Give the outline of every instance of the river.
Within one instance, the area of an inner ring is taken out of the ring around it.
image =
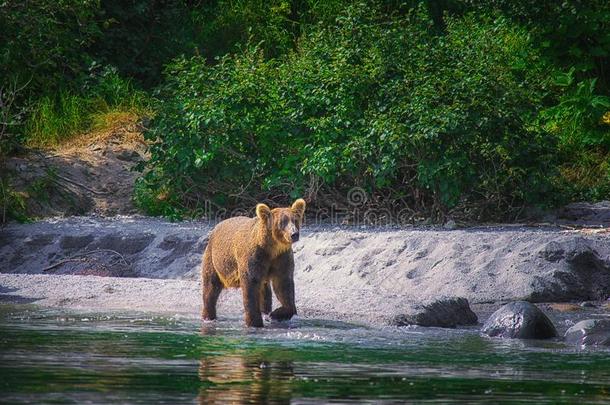
[[[582,349],[556,341],[525,341],[494,339],[481,336],[477,328],[451,329],[412,327],[374,327],[317,319],[296,319],[288,323],[273,324],[258,330],[245,328],[240,318],[227,318],[204,324],[192,317],[130,312],[81,312],[74,310],[43,309],[29,305],[1,305],[0,310],[0,397],[3,403],[120,403],[128,404],[179,403],[400,403],[408,402],[463,403],[607,403],[610,399],[610,351],[606,349]]]

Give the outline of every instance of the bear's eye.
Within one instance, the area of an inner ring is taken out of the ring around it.
[[[283,215],[280,220],[280,226],[281,228],[285,228],[288,224],[289,218],[287,216]]]

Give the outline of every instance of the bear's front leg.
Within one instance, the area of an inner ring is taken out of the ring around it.
[[[245,321],[247,326],[252,327],[263,327],[263,321],[261,313],[260,299],[262,283],[258,280],[247,277],[247,275],[240,276],[240,286],[242,291],[244,308],[245,310]]]
[[[281,306],[270,313],[270,317],[274,320],[288,320],[297,314],[295,301],[294,270],[294,260],[292,250],[288,253],[284,254],[279,257],[272,263],[271,274],[270,274],[274,292]]]
[[[293,271],[289,268],[284,268],[282,272],[279,272],[273,275],[272,279],[273,289],[281,305],[282,306],[271,312],[270,317],[274,320],[289,320],[297,313],[295,301],[295,291],[293,277]]]
[[[271,319],[281,321],[290,319],[297,313],[294,296],[294,283],[291,277],[281,276],[273,277],[273,289],[281,305],[281,307],[275,309],[270,315]]]

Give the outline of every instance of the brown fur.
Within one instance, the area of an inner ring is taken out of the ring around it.
[[[272,210],[264,204],[258,204],[256,208],[256,217],[251,218],[240,216],[221,221],[212,231],[202,261],[203,309],[203,319],[216,319],[216,305],[219,295],[223,288],[242,288],[246,325],[259,327],[263,326],[261,313],[269,313],[272,319],[281,320],[290,319],[296,312],[293,277],[294,269],[294,261],[292,249],[292,236],[299,233],[305,209],[305,201],[299,198],[288,208],[277,208]],[[271,285],[281,306],[272,312]]]

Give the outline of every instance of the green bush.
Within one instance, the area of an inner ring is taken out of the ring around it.
[[[581,201],[595,201],[610,198],[610,125],[603,120],[610,109],[610,97],[599,95],[596,90],[597,79],[587,79],[577,82],[574,78],[575,69],[571,69],[566,73],[557,75],[555,81],[563,90],[558,103],[544,110],[541,115],[541,120],[547,132],[551,134],[558,139],[558,146],[557,153],[561,176],[558,180],[566,194],[567,199]]]
[[[100,33],[97,18],[100,3],[96,0],[64,0],[53,2],[42,0],[34,0],[26,2],[14,0],[0,2],[0,25],[2,32],[0,39],[0,81],[16,80],[20,86],[29,82],[27,90],[32,92],[56,90],[64,85],[65,80],[74,79],[81,73],[89,57],[83,50],[87,46],[94,42]]]
[[[326,0],[217,0],[208,2],[131,0],[8,1],[0,2],[0,158],[18,150],[21,144],[51,145],[89,128],[106,125],[125,113],[149,111],[149,96],[135,87],[147,88],[158,100],[158,113],[147,135],[152,142],[152,158],[136,188],[136,200],[150,213],[176,218],[201,213],[208,201],[222,208],[245,207],[266,199],[280,203],[305,194],[315,206],[350,207],[346,192],[355,186],[365,189],[369,197],[367,208],[401,209],[443,220],[448,215],[482,219],[515,218],[525,204],[547,205],[569,200],[610,198],[610,25],[610,5],[607,1],[445,0]]]
[[[569,153],[579,150],[601,146],[610,150],[610,129],[602,122],[602,118],[606,112],[610,110],[610,97],[596,94],[596,79],[589,79],[574,83],[574,68],[567,73],[558,75],[555,82],[564,89],[559,99],[559,103],[545,110],[542,115],[547,131],[554,134],[560,141],[560,151]]]
[[[207,58],[208,62],[212,62],[212,58],[237,51],[241,45],[249,41],[255,43],[263,43],[261,50],[267,58],[283,55],[293,50],[301,35],[309,26],[321,23],[325,25],[333,25],[337,15],[344,11],[353,1],[345,0],[218,0],[201,7],[193,7],[191,13],[192,18],[198,28],[194,38],[201,55]]]
[[[602,82],[602,87],[607,90],[610,85],[609,79],[610,67],[610,2],[603,0],[565,0],[561,1],[549,0],[541,0],[534,2],[527,0],[467,0],[468,7],[482,13],[493,9],[498,10],[511,19],[529,28],[533,35],[535,43],[540,46],[542,53],[558,66],[568,70],[572,68],[579,74],[578,79],[598,77]]]
[[[247,206],[260,199],[287,200],[297,194],[305,194],[320,207],[327,201],[342,202],[339,196],[355,186],[364,187],[377,203],[389,206],[406,205],[440,219],[454,209],[475,218],[512,217],[524,203],[544,202],[553,171],[553,138],[546,135],[536,123],[537,114],[550,90],[549,69],[532,45],[527,31],[503,18],[469,16],[447,20],[446,35],[438,35],[432,22],[421,8],[404,17],[389,18],[367,3],[350,7],[331,28],[316,26],[301,38],[297,50],[281,58],[266,60],[258,46],[250,45],[235,54],[220,58],[215,65],[206,64],[202,58],[179,59],[169,66],[158,112],[147,135],[154,143],[145,182],[152,192],[170,193],[183,208],[196,209],[207,199],[224,207]]]
[[[79,77],[89,56],[82,50],[96,39],[99,33],[96,19],[99,2],[89,0],[66,0],[55,2],[36,0],[26,2],[9,0],[0,2],[0,25],[2,33],[0,37],[0,102],[2,106],[2,118],[9,117],[10,127],[0,131],[0,156],[7,154],[17,148],[25,140],[24,127],[27,121],[32,121],[30,114],[34,113],[38,120],[56,116],[51,110],[63,110],[69,116],[61,126],[70,126],[78,114],[66,84]],[[38,129],[56,127],[60,124],[56,121],[37,124]],[[10,106],[6,107],[9,99]]]
[[[100,3],[97,20],[101,35],[86,49],[92,58],[102,63],[117,66],[122,76],[132,77],[146,88],[152,88],[162,81],[161,73],[165,65],[178,56],[191,57],[197,55],[203,57],[212,64],[215,57],[236,51],[240,45],[248,41],[263,42],[265,53],[269,58],[283,54],[294,48],[303,27],[313,22],[321,21],[332,22],[339,11],[351,2],[344,0],[221,0],[202,2],[188,2],[181,0],[154,1],[146,0],[105,0]]]

